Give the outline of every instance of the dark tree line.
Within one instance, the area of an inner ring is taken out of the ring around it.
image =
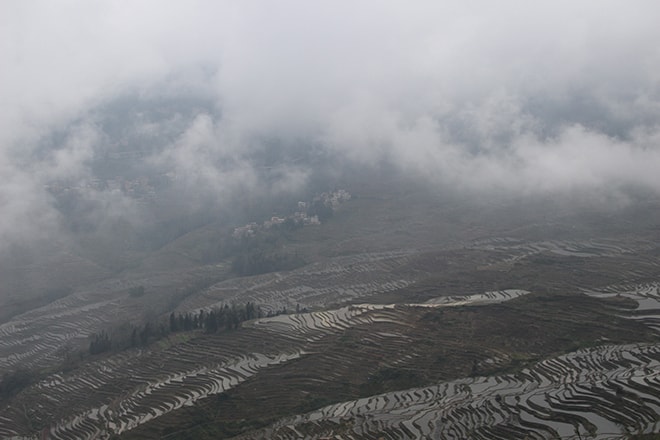
[[[140,326],[131,326],[129,331],[117,331],[111,334],[105,331],[91,335],[89,354],[93,355],[111,351],[119,351],[129,348],[146,346],[173,333],[197,330],[203,330],[207,333],[216,333],[234,330],[240,327],[242,322],[264,316],[262,312],[252,301],[242,305],[225,305],[206,312],[202,310],[197,313],[170,313],[168,321],[148,322]]]
[[[249,302],[243,306],[238,307],[234,306],[229,307],[228,305],[214,309],[207,313],[203,320],[204,326],[204,330],[208,333],[216,333],[221,331],[236,330],[243,321],[249,321],[250,319],[261,318],[263,315],[260,308],[254,305],[254,303]]]
[[[7,372],[3,374],[0,380],[0,399],[11,397],[16,394],[24,388],[35,382],[38,378],[36,373],[25,370],[15,370],[17,371]]]
[[[104,331],[100,333],[92,335],[92,340],[90,341],[89,352],[92,355],[102,353],[110,350],[112,345],[108,333]]]

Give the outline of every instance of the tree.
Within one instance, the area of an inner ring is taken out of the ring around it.
[[[255,303],[248,302],[245,307],[245,314],[246,320],[250,320],[255,318],[257,317],[256,308],[254,304]]]
[[[9,397],[17,393],[24,388],[28,386],[36,380],[35,374],[25,370],[24,369],[3,374],[0,383],[0,398]]]
[[[216,314],[214,310],[213,310],[207,314],[205,321],[205,329],[207,333],[216,333],[218,329],[218,323],[216,318]]]
[[[133,347],[137,346],[137,328],[134,327],[131,334],[131,347]]]
[[[170,315],[169,319],[170,329],[171,332],[177,332],[179,329],[176,317],[173,311]]]
[[[94,334],[90,342],[89,349],[89,353],[92,355],[99,354],[110,350],[112,345],[108,334],[104,330],[99,334]]]
[[[140,333],[140,339],[141,345],[145,346],[149,343],[149,339],[152,335],[152,332],[151,323],[147,322]]]

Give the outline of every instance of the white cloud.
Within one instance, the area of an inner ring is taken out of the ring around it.
[[[307,144],[367,165],[387,160],[434,182],[476,190],[481,187],[513,191],[569,191],[576,187],[637,185],[660,191],[652,165],[658,163],[658,118],[660,114],[660,30],[656,21],[660,7],[653,1],[453,2],[257,2],[160,2],[153,0],[131,2],[37,1],[3,2],[0,8],[0,129],[0,207],[4,232],[34,222],[34,212],[42,212],[40,223],[58,218],[42,185],[46,179],[86,175],[96,147],[108,136],[88,116],[117,97],[132,94],[145,99],[196,97],[213,101],[216,112],[202,108],[188,121],[173,108],[161,121],[142,121],[136,126],[145,137],[174,120],[181,130],[173,134],[153,163],[177,169],[187,185],[211,187],[220,197],[261,182],[252,157],[272,145]],[[303,186],[311,171],[302,165],[279,164],[281,179],[271,187],[283,189]],[[52,154],[36,155],[43,139],[54,130],[65,130],[79,126]],[[39,172],[25,171],[26,157],[36,161],[28,167]]]

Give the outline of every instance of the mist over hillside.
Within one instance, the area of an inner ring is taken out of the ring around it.
[[[203,227],[222,235],[238,226],[292,213],[296,203],[340,187],[357,194],[388,194],[427,201],[432,207],[450,200],[456,223],[480,217],[484,224],[494,206],[504,206],[511,224],[519,222],[517,212],[536,212],[548,205],[567,213],[609,215],[654,201],[660,189],[658,133],[658,54],[654,43],[657,32],[650,3],[635,9],[613,2],[590,5],[521,6],[517,4],[421,5],[371,4],[310,6],[299,3],[239,7],[221,2],[198,2],[187,7],[144,1],[133,12],[109,3],[96,10],[73,2],[3,5],[0,133],[0,257],[3,276],[0,298],[13,305],[18,297],[42,299],[17,306],[14,312],[55,299],[86,283],[144,266],[155,267],[153,253],[177,247],[176,240]],[[202,252],[208,257],[224,253],[214,244]],[[384,237],[385,247],[396,248],[395,239]]]
[[[350,418],[356,438],[401,438],[435,434],[454,438],[486,427],[456,419],[444,433],[391,419],[388,405],[430,393],[450,400],[442,386],[468,387],[475,417],[496,417],[507,429],[482,438],[549,438],[560,433],[602,435],[613,425],[623,434],[657,432],[658,353],[660,190],[660,8],[653,1],[455,2],[239,2],[200,0],[179,3],[142,0],[133,3],[33,0],[0,5],[0,437],[104,438],[199,434],[199,438],[289,436],[287,425],[319,438],[351,431],[335,418]],[[578,385],[606,376],[612,380],[596,389],[574,389],[555,373],[544,378],[546,363],[559,362],[571,375],[582,359],[597,359]],[[605,409],[592,418],[547,396],[555,393],[600,401]],[[518,406],[522,388],[551,381],[553,386]],[[369,410],[383,431],[355,422],[362,406]],[[478,388],[506,382],[513,385],[502,395]],[[424,400],[428,417],[452,419]],[[637,416],[620,409],[620,400],[630,398]],[[628,368],[618,353],[632,353],[634,369]],[[276,408],[260,404],[262,397],[278,402]]]
[[[458,190],[473,194],[565,194],[590,190],[610,204],[623,201],[629,191],[658,191],[658,112],[656,29],[651,2],[632,9],[616,2],[576,5],[564,3],[542,6],[476,3],[465,6],[424,4],[414,7],[391,4],[328,5],[317,7],[298,3],[237,7],[221,2],[198,2],[187,7],[143,2],[133,12],[109,3],[95,10],[73,2],[54,5],[47,2],[4,6],[1,159],[2,247],[101,227],[120,219],[136,229],[155,220],[143,203],[157,191],[156,214],[165,218],[225,209],[239,198],[289,196],[323,177],[334,177],[348,166],[369,171],[384,165],[427,182],[439,191]]]

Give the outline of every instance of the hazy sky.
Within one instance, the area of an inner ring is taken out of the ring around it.
[[[178,126],[149,163],[174,169],[186,179],[226,194],[239,182],[259,185],[252,161],[254,152],[269,148],[269,142],[307,144],[367,166],[385,159],[438,185],[530,193],[582,189],[615,191],[631,186],[660,191],[660,6],[657,1],[414,1],[229,1],[0,1],[0,239],[4,241],[49,232],[58,215],[43,185],[59,178],[85,179],[99,145],[115,142],[98,123],[99,110],[123,95],[144,99],[202,99],[213,104],[181,118],[173,108],[161,121],[136,121],[132,130],[150,134]],[[281,190],[304,185],[310,171],[300,164],[282,164]],[[63,129],[66,134],[51,151],[43,151],[44,139]]]

